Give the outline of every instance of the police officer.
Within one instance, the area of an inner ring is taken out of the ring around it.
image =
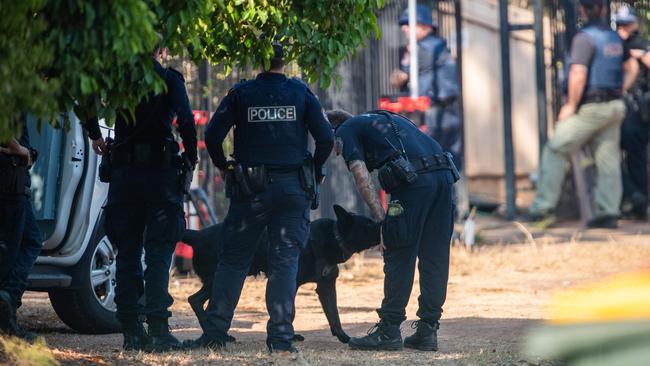
[[[433,21],[431,8],[419,3],[416,8],[416,34],[418,53],[418,77],[419,95],[429,97],[431,102],[430,106],[424,114],[424,122],[427,126],[430,135],[439,142],[444,150],[452,153],[456,166],[460,168],[463,158],[462,121],[460,117],[460,107],[458,101],[460,89],[456,65],[444,39],[436,35],[438,25]],[[400,58],[400,69],[393,72],[390,79],[394,86],[405,90],[409,80],[409,68],[411,56],[407,48]],[[408,37],[410,31],[409,24],[408,9],[405,10],[398,22],[404,34]]]
[[[283,70],[282,46],[276,44],[269,69],[257,75],[256,79],[236,84],[222,101],[212,118],[205,134],[206,146],[213,162],[223,173],[230,167],[245,174],[238,176],[248,182],[237,182],[237,186],[230,194],[230,208],[224,223],[224,247],[217,267],[203,335],[188,346],[219,348],[224,346],[238,300],[256,249],[256,244],[261,233],[266,229],[268,233],[268,260],[269,268],[266,301],[270,318],[267,325],[267,344],[271,352],[296,352],[293,346],[294,330],[292,324],[295,312],[296,279],[300,249],[305,245],[308,237],[310,200],[300,180],[301,167],[310,156],[308,149],[308,131],[316,141],[313,159],[318,181],[324,179],[322,168],[333,146],[333,133],[317,99],[303,82],[285,77]],[[234,126],[234,163],[227,163],[222,146],[223,140]],[[228,172],[227,185],[233,185],[232,175]]]
[[[354,179],[356,187],[370,209],[373,219],[383,223],[382,227],[384,251],[384,298],[378,312],[380,320],[366,337],[350,339],[350,348],[365,350],[398,350],[405,347],[429,351],[437,351],[437,331],[447,288],[450,241],[453,229],[452,185],[459,178],[450,154],[445,154],[437,142],[423,133],[406,118],[383,111],[371,112],[354,117],[345,111],[329,111],[328,118],[336,129],[336,144],[337,154],[342,155]],[[405,311],[412,289],[416,260],[419,260],[420,291],[418,316],[420,320],[412,325],[417,328],[416,333],[402,341],[400,325],[406,319]],[[373,170],[377,170],[382,188],[392,195],[387,217],[369,175]]]
[[[21,299],[27,285],[27,279],[35,261],[40,253],[42,245],[42,235],[36,222],[30,197],[31,180],[29,170],[33,163],[33,155],[30,151],[29,137],[25,115],[23,115],[22,128],[22,133],[19,139],[11,139],[5,143],[0,145],[0,334],[16,336],[29,341],[35,340],[35,335],[25,330],[17,324],[16,311],[21,304]]]
[[[168,50],[159,44],[153,53],[152,68],[166,82],[167,92],[156,95],[152,92],[136,106],[135,120],[125,119],[130,113],[118,114],[115,126],[115,140],[110,152],[113,167],[105,213],[105,229],[108,237],[118,251],[116,262],[116,292],[117,318],[123,324],[124,350],[141,350],[157,352],[179,348],[183,345],[169,332],[168,319],[171,315],[168,309],[174,301],[168,292],[169,269],[176,244],[181,238],[184,228],[183,196],[179,176],[180,163],[179,148],[172,134],[172,118],[177,117],[178,130],[182,138],[184,148],[183,157],[193,166],[197,160],[197,141],[194,121],[182,75],[172,68],[165,68],[158,62],[167,59]],[[106,146],[95,120],[86,124],[95,151],[101,154],[106,153]],[[142,309],[137,302],[144,288],[145,305]],[[140,320],[140,314],[146,315],[148,335]],[[144,274],[141,262],[144,248],[146,269]]]
[[[624,153],[623,176],[623,201],[621,206],[622,214],[632,219],[647,220],[648,196],[648,163],[647,152],[650,130],[650,85],[649,81],[650,51],[650,44],[640,35],[638,20],[633,8],[628,5],[622,5],[616,13],[615,18],[618,34],[623,39],[633,58],[637,60],[640,69],[639,76],[625,96],[627,112],[621,128],[621,147]]]
[[[561,108],[554,134],[544,148],[540,168],[540,179],[534,200],[529,210],[529,221],[554,221],[553,212],[559,198],[568,160],[571,154],[586,144],[590,145],[593,151],[597,170],[597,182],[595,192],[596,212],[594,218],[587,222],[587,227],[616,228],[622,194],[619,145],[620,125],[625,114],[625,105],[622,99],[623,92],[633,83],[639,66],[631,59],[620,37],[603,20],[606,10],[603,0],[580,0],[579,10],[588,21],[572,40],[570,67],[568,78],[568,94],[566,103]]]

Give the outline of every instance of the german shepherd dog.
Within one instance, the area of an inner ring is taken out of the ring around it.
[[[297,287],[307,283],[317,283],[316,291],[333,335],[346,344],[350,338],[344,331],[341,325],[337,304],[336,281],[339,274],[338,264],[346,262],[352,255],[377,245],[380,241],[380,225],[367,217],[350,213],[336,204],[334,208],[337,220],[327,219],[317,219],[310,224],[310,233],[307,245],[301,250],[297,278]],[[188,300],[202,327],[206,319],[205,304],[211,297],[213,278],[219,259],[220,250],[223,244],[223,224],[217,224],[198,231],[188,229],[183,236],[183,241],[194,249],[193,266],[202,283],[201,289],[189,297]],[[259,238],[255,256],[248,275],[256,276],[267,271],[267,249],[268,237],[266,231]],[[296,335],[295,340],[302,341],[304,337]],[[229,341],[235,341],[231,336]]]

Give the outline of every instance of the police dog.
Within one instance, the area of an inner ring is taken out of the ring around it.
[[[380,241],[380,225],[367,217],[350,213],[336,204],[334,208],[337,219],[317,219],[310,224],[310,233],[307,245],[301,250],[297,279],[297,287],[307,283],[317,283],[316,291],[329,324],[332,334],[346,344],[350,338],[342,328],[337,305],[336,282],[339,272],[338,264],[346,262],[352,255],[377,245]],[[188,300],[202,327],[206,319],[205,304],[211,296],[213,277],[216,270],[220,250],[223,244],[223,224],[217,224],[198,231],[187,229],[182,240],[193,248],[194,252],[192,261],[194,270],[202,282],[201,289],[189,297]],[[267,248],[268,236],[264,231],[259,239],[256,253],[248,275],[256,276],[267,271]],[[302,336],[296,335],[295,340],[305,340]],[[229,341],[235,341],[231,336]]]

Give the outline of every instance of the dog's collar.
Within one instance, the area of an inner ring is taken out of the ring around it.
[[[334,228],[333,230],[334,238],[338,246],[342,253],[342,260],[345,261],[355,253],[350,251],[345,247],[345,243],[343,237],[342,237],[338,228],[338,223],[334,223]]]

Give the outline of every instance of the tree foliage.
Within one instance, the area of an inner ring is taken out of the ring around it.
[[[230,67],[256,66],[260,60],[267,64],[272,52],[272,42],[279,39],[286,47],[287,60],[296,62],[304,72],[308,82],[319,82],[324,86],[329,84],[340,61],[349,56],[372,34],[379,35],[375,10],[383,6],[384,0],[229,0],[129,0],[109,1],[87,0],[0,0],[0,93],[0,141],[19,132],[21,114],[26,112],[47,120],[55,120],[59,113],[74,109],[82,120],[96,114],[113,122],[117,114],[131,112],[140,99],[152,90],[160,93],[165,86],[151,68],[151,52],[158,41],[157,33],[161,34],[174,54],[186,52],[194,61],[205,60]]]

